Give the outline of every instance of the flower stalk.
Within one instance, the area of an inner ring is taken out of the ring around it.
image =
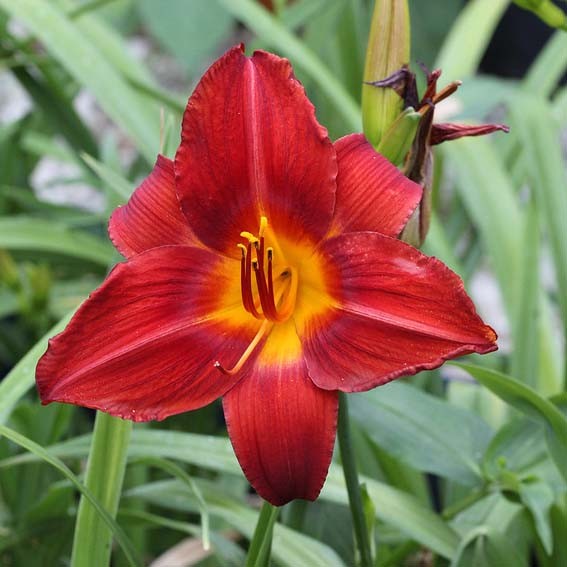
[[[250,545],[246,561],[246,567],[268,567],[271,551],[273,535],[273,528],[279,512],[279,507],[273,506],[266,501],[264,501],[258,520]]]
[[[116,418],[101,412],[97,412],[86,473],[85,482],[87,488],[114,519],[118,509],[127,459],[127,451],[132,428],[132,422]],[[81,496],[76,522],[71,563],[72,567],[102,567],[109,565],[112,545],[112,533],[90,502]]]
[[[350,432],[347,396],[341,392],[339,398],[338,439],[341,458],[352,518],[356,542],[360,556],[360,563],[361,567],[372,567],[373,565],[370,542],[363,508],[357,468]]]

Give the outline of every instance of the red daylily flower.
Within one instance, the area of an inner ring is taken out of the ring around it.
[[[190,99],[183,120],[181,144],[173,161],[160,156],[151,174],[134,193],[127,205],[114,211],[109,228],[111,239],[127,261],[116,266],[100,288],[82,305],[64,332],[53,339],[37,367],[37,383],[43,404],[56,401],[82,405],[135,421],[158,419],[204,406],[221,396],[229,434],[244,474],[262,497],[278,506],[296,498],[315,499],[323,484],[333,452],[339,392],[365,391],[402,376],[437,367],[448,359],[471,352],[486,353],[496,349],[496,333],[481,321],[459,278],[435,258],[429,258],[397,238],[421,198],[422,190],[374,151],[361,134],[349,135],[332,144],[287,61],[263,51],[246,58],[241,47],[234,47],[206,72]]]

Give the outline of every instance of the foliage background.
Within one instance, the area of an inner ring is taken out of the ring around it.
[[[461,274],[485,318],[500,334],[500,352],[466,361],[481,367],[449,367],[350,397],[358,463],[366,482],[366,507],[377,548],[377,565],[414,565],[567,566],[567,432],[564,357],[567,314],[567,184],[566,175],[567,89],[561,81],[567,67],[567,33],[550,30],[533,15],[502,0],[412,1],[412,60],[444,68],[441,84],[457,78],[466,81],[456,97],[439,108],[444,120],[507,122],[512,133],[446,144],[436,153],[435,215],[425,248]],[[41,407],[33,390],[34,365],[47,340],[120,258],[105,236],[108,215],[149,171],[162,140],[165,154],[172,156],[178,143],[180,118],[187,96],[205,68],[228,46],[243,40],[249,51],[263,47],[290,58],[332,139],[360,128],[359,97],[371,2],[363,0],[298,0],[289,4],[273,1],[273,13],[252,0],[0,0],[0,376],[0,510],[0,565],[32,566],[68,564],[78,500],[72,480],[81,477],[89,447],[94,414],[84,409],[59,405]],[[241,473],[227,439],[220,408],[216,406],[133,429],[125,487],[116,519],[147,565],[178,565],[166,553],[175,553],[189,565],[240,565],[256,521],[258,504]],[[347,499],[337,456],[319,501],[285,507],[275,531],[273,561],[279,565],[353,565],[355,558]],[[212,552],[203,552],[199,540],[202,519],[210,516]],[[112,564],[127,563],[117,545]]]

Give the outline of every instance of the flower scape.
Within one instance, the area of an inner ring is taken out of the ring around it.
[[[259,50],[247,58],[242,46],[235,46],[209,68],[190,98],[183,118],[181,142],[173,161],[160,155],[152,172],[133,194],[129,202],[114,212],[109,223],[110,240],[127,260],[113,269],[103,284],[82,305],[63,333],[53,338],[36,369],[37,386],[43,403],[69,402],[135,421],[157,420],[205,406],[221,396],[230,440],[246,477],[260,495],[276,506],[297,498],[314,500],[322,488],[332,456],[337,424],[338,392],[361,392],[469,353],[487,353],[496,349],[496,334],[477,314],[460,278],[440,262],[397,239],[422,197],[422,188],[402,175],[359,134],[348,135],[332,143],[287,60]]]

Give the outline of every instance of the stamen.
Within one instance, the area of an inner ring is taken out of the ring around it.
[[[273,265],[272,267],[273,259],[273,248],[269,247],[267,250],[268,266],[268,292],[270,296],[274,297],[273,278]]]
[[[219,360],[214,363],[214,366],[224,374],[227,375],[232,376],[240,371],[261,340],[274,324],[268,320],[265,320],[255,336],[244,352],[234,366],[230,369],[225,369]]]
[[[240,233],[241,238],[242,237],[245,238],[252,244],[259,242],[259,239],[251,233],[247,231],[244,231]]]
[[[275,306],[273,294],[269,293],[264,271],[260,269],[258,262],[253,262],[252,265],[254,269],[257,283],[260,300],[263,312],[265,316],[273,321],[278,321],[278,316],[277,311]]]
[[[251,255],[252,257],[251,243],[246,248],[246,252],[243,263],[241,259],[241,294],[243,303],[245,310],[252,314],[256,319],[263,319],[263,316],[256,308],[253,296],[251,275],[252,269],[252,262]]]
[[[289,282],[281,281],[281,285],[276,289],[273,276],[274,262],[274,250],[271,246],[265,249],[265,235],[268,224],[267,217],[261,216],[258,237],[248,231],[244,231],[239,234],[248,241],[248,245],[238,245],[242,252],[241,267],[241,295],[244,309],[258,319],[266,319],[272,322],[284,322],[291,316],[295,303],[297,291],[297,274],[293,269],[288,268],[280,273],[278,280],[285,280],[291,275]],[[257,293],[257,299],[255,299],[255,291],[252,285],[252,271],[254,271]],[[252,258],[252,245],[255,251],[255,258]],[[281,310],[278,309],[278,304],[282,300]],[[264,263],[267,255],[267,271]]]

